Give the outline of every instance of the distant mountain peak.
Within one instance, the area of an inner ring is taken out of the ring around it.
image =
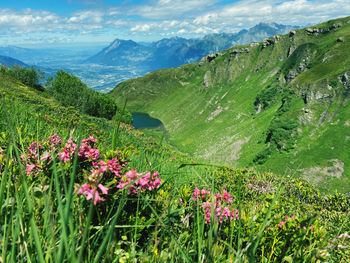
[[[132,46],[138,46],[138,44],[132,40],[129,40],[115,39],[104,51],[105,54],[109,53],[114,50],[120,47],[125,48]]]
[[[146,71],[175,67],[184,64],[198,61],[204,56],[210,53],[217,52],[233,46],[238,45],[261,41],[265,38],[277,34],[285,34],[296,27],[280,25],[276,23],[261,23],[251,28],[242,30],[237,33],[215,33],[206,35],[198,39],[187,39],[179,36],[175,36],[168,38],[164,38],[146,45],[129,40],[115,39],[112,43],[97,54],[86,61],[90,62],[113,66],[125,64],[127,66],[133,65],[136,67],[146,68]]]

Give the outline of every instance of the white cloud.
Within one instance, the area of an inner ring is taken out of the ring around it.
[[[234,32],[245,28],[249,28],[261,22],[274,22],[282,24],[297,25],[314,24],[338,17],[350,15],[350,0],[320,0],[316,1],[298,0],[243,0],[236,2],[213,0],[148,0],[147,4],[138,5],[125,4],[115,5],[108,8],[82,10],[63,16],[49,11],[28,9],[17,11],[9,9],[0,9],[0,34],[2,38],[18,36],[25,34],[42,34],[44,40],[45,35],[51,34],[50,39],[61,40],[56,35],[68,35],[79,36],[93,39],[97,35],[110,34],[106,37],[112,41],[115,37],[128,36],[132,34],[141,40],[151,36],[155,39],[176,34],[183,35],[187,37],[196,36],[218,32]]]
[[[136,25],[135,27],[131,28],[131,31],[145,32],[150,30],[151,28],[152,27],[148,24],[143,24],[145,25]]]
[[[193,20],[193,23],[198,25],[201,24],[206,25],[217,20],[218,14],[214,13],[209,13],[211,14],[206,14],[202,16],[200,16]]]
[[[191,13],[205,10],[209,8],[220,0],[159,0],[151,4],[131,7],[128,11],[128,14],[142,16],[140,17],[151,19],[166,19],[176,17],[180,17],[186,13]]]

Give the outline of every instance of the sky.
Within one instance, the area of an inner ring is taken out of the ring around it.
[[[198,38],[210,33],[235,32],[252,27],[261,22],[273,22],[288,25],[297,25],[301,26],[320,23],[327,20],[350,15],[350,0],[289,0],[285,1],[267,0],[132,0],[0,0],[0,46],[12,45],[42,47],[55,45],[94,44],[108,44],[117,38],[148,42],[176,36],[188,38]]]

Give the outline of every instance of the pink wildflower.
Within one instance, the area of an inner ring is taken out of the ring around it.
[[[284,225],[285,227],[286,222],[282,221],[281,221],[278,226],[281,228],[283,228]]]
[[[91,188],[91,185],[87,184],[83,184],[80,188],[80,186],[76,186],[75,188],[75,192],[78,191],[77,194],[82,194],[86,196],[86,200],[90,200],[93,199],[94,201],[94,205],[96,205],[96,204],[104,201],[104,199],[100,196],[98,191],[96,187]],[[104,187],[104,186],[99,184],[98,187],[104,195],[108,193],[108,188]]]
[[[88,200],[93,199],[94,201],[94,205],[97,205],[95,204],[100,203],[104,201],[104,199],[100,197],[99,193],[96,188],[92,188],[88,194],[86,198],[86,200]]]
[[[45,152],[44,154],[40,159],[40,161],[44,161],[51,158],[51,154],[49,152]]]
[[[140,191],[148,189],[150,191],[159,187],[161,183],[161,179],[159,177],[158,178],[159,174],[158,172],[154,172],[152,176],[150,172],[146,173],[137,173],[135,169],[134,168],[130,171],[129,171],[123,175],[117,186],[117,188],[122,189],[128,185],[129,185],[128,191],[128,195],[132,193],[137,194],[139,190]]]
[[[77,146],[73,141],[72,139],[68,139],[66,144],[63,150],[59,155],[61,159],[63,162],[67,162],[71,160],[77,148]]]
[[[70,156],[69,152],[65,149],[62,150],[64,151],[59,154],[60,158],[63,162],[66,162],[70,161]]]
[[[85,158],[92,161],[92,160],[96,160],[100,159],[100,153],[98,149],[92,149],[94,148],[88,150],[90,151],[86,152],[85,153]]]
[[[295,214],[294,213],[291,217],[293,220],[295,218]]]
[[[97,139],[92,136],[88,136],[90,137],[88,139],[84,139],[83,138],[82,143],[87,143],[91,142],[92,144],[97,142]]]
[[[122,168],[118,160],[119,159],[113,158],[112,160],[108,160],[107,163],[108,169],[112,172],[117,176],[121,176],[120,175]]]
[[[211,219],[211,204],[208,200],[206,203],[205,201],[202,205],[203,209],[204,209],[205,219],[205,224],[210,223]]]
[[[223,197],[225,202],[233,203],[231,202],[233,202],[232,198],[230,194],[227,190],[223,190]]]
[[[60,137],[59,137],[56,132],[53,136],[49,136],[48,139],[50,145],[49,146],[51,150],[57,150],[57,148],[61,145],[62,141]]]
[[[100,189],[103,194],[108,194],[108,192],[109,188],[102,185],[103,184],[98,184],[98,188]]]
[[[30,175],[32,171],[36,166],[33,164],[29,165],[31,164],[27,164],[26,167],[26,175]]]

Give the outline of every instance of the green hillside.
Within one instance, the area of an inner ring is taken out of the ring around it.
[[[190,153],[199,158],[208,160],[213,163],[228,164],[237,167],[253,167],[260,171],[271,171],[281,175],[300,176],[319,186],[324,191],[350,192],[350,95],[350,17],[330,21],[308,28],[292,31],[287,35],[270,37],[262,42],[241,46],[236,46],[219,53],[208,55],[199,62],[175,68],[152,72],[143,77],[126,81],[116,86],[110,94],[120,102],[127,100],[129,111],[145,112],[161,120],[169,133],[171,143],[175,145],[182,151]]]
[[[324,195],[306,181],[287,177],[283,178],[272,174],[203,163],[170,149],[166,143],[149,138],[142,133],[119,120],[128,116],[119,106],[113,120],[91,116],[109,109],[99,101],[109,101],[101,95],[91,92],[74,76],[60,72],[49,88],[36,89],[25,85],[2,67],[0,77],[0,262],[190,262],[348,262],[350,258],[350,242],[349,197],[340,193]],[[85,106],[87,102],[95,102],[92,112]],[[80,97],[78,102],[71,98],[77,91]]]

